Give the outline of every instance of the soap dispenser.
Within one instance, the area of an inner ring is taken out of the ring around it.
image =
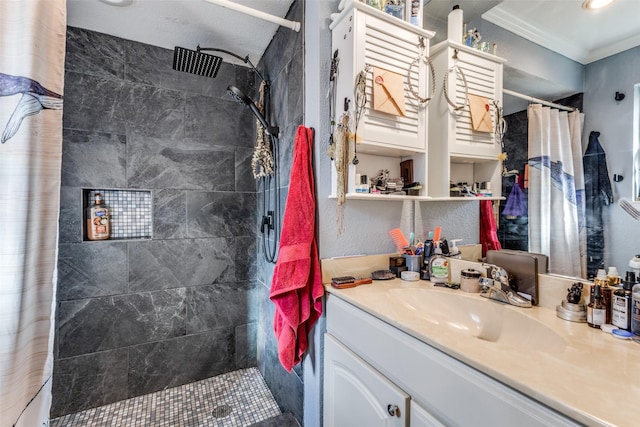
[[[457,246],[457,242],[458,242],[464,239],[453,239],[450,241],[451,245],[449,249],[449,257],[452,258],[461,259],[461,252]]]
[[[433,283],[447,283],[449,274],[448,267],[448,261],[446,257],[442,254],[442,250],[440,248],[439,241],[434,241],[435,247],[434,253],[429,262],[429,269],[430,281]]]

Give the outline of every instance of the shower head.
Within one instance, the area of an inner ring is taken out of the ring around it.
[[[218,56],[202,53],[201,53],[199,49],[196,51],[176,46],[174,49],[173,68],[174,70],[186,72],[206,77],[215,78],[222,63],[222,58]]]
[[[255,103],[243,92],[238,88],[234,86],[228,86],[227,91],[230,96],[234,98],[235,101],[243,105],[251,110],[254,115],[264,128],[266,132],[270,135],[277,137],[279,132],[278,127],[273,127],[268,124],[265,118],[258,109]]]

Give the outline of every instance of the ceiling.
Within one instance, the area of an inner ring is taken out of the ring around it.
[[[268,45],[278,25],[202,0],[124,0],[127,6],[112,6],[97,0],[67,0],[68,25],[92,30],[169,49],[179,46],[193,49],[199,44],[203,47],[216,47],[234,52],[241,56],[249,55],[252,62],[257,63]],[[612,5],[600,11],[586,11],[581,8],[582,0],[426,0],[425,13],[428,19],[445,20],[454,4],[459,4],[464,11],[465,21],[479,16],[501,27],[583,64],[603,58],[640,44],[640,26],[637,22],[640,11],[640,0],[618,0]],[[231,0],[235,3],[281,17],[285,16],[293,0]],[[224,61],[234,62],[234,58],[230,57]]]
[[[243,57],[248,55],[253,64],[257,64],[278,28],[276,24],[201,0],[127,0],[124,6],[113,6],[97,0],[67,0],[67,22],[69,26],[83,28],[139,42],[173,50],[176,45],[194,50],[198,44],[202,47],[215,47],[233,52]],[[294,0],[233,0],[232,2],[284,18]],[[222,54],[224,61],[232,63],[243,63],[233,57]]]

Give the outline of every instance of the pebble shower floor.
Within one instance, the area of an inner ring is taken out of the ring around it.
[[[51,427],[213,427],[244,427],[280,414],[279,408],[257,368],[250,368],[232,372],[189,384],[137,397],[53,419],[50,424]]]

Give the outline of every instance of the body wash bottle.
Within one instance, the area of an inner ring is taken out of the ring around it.
[[[90,240],[105,240],[110,238],[110,213],[108,208],[103,204],[101,194],[97,192],[94,196],[94,203],[86,209],[86,226],[87,238]]]

